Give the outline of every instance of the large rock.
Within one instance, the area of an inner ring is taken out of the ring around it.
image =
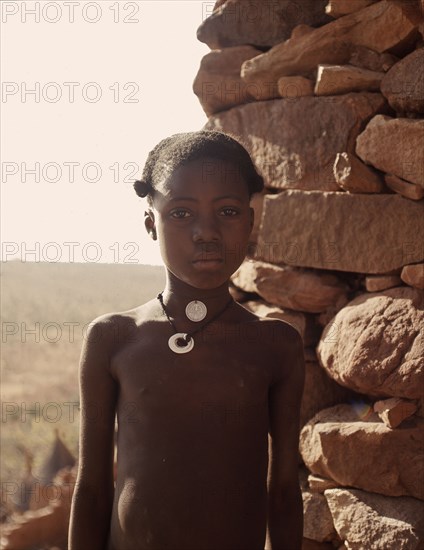
[[[325,494],[336,530],[347,547],[352,550],[413,550],[421,548],[424,541],[424,503],[416,499],[405,497],[394,498],[352,489],[328,489]]]
[[[357,138],[356,153],[363,161],[386,173],[393,174],[404,180],[424,187],[424,120],[413,120],[405,118],[393,118],[382,115],[377,115],[370,121],[365,129]]]
[[[424,420],[414,417],[404,423],[402,427],[393,430],[386,426],[372,410],[365,416],[360,414],[361,409],[353,405],[343,404],[321,411],[307,423],[301,431],[300,442],[300,450],[305,464],[312,473],[334,480],[343,486],[348,486],[382,494],[389,496],[410,496],[424,500],[424,484],[417,482],[424,477],[424,441],[423,436]]]
[[[304,520],[303,533],[304,537],[320,542],[332,541],[338,538],[333,524],[333,520],[325,496],[319,493],[306,490],[302,490]]]
[[[409,287],[403,286],[390,289],[380,293],[368,293],[357,297],[340,310],[324,330],[317,348],[317,352],[320,363],[338,383],[364,394],[388,397],[402,397],[412,399],[424,398],[424,341],[421,332],[424,323],[423,298],[422,291]]]
[[[263,102],[256,102],[234,108],[211,117],[204,129],[223,131],[241,137],[249,150],[265,180],[266,186],[276,188],[317,189],[330,191],[339,189],[333,174],[333,164],[338,153],[354,151],[355,140],[366,121],[383,108],[385,101],[381,94],[365,93],[360,94],[353,93],[336,97],[300,97],[293,100],[285,99]]]
[[[374,412],[376,412],[381,419],[388,427],[393,429],[398,427],[404,420],[412,416],[417,410],[417,402],[398,398],[388,398],[390,399],[381,400],[374,403]]]
[[[387,186],[392,190],[411,200],[421,200],[424,196],[424,187],[408,182],[394,175],[386,174],[384,179]]]
[[[364,46],[379,53],[384,52],[407,42],[409,43],[418,36],[417,28],[420,21],[419,13],[410,2],[394,2],[382,0],[360,11],[345,16],[302,36],[290,39],[275,46],[265,53],[243,63],[241,73],[246,82],[257,84],[257,99],[265,99],[276,96],[267,95],[263,83],[276,83],[281,76],[300,75],[308,76],[320,64],[343,64],[348,62],[352,51],[352,46]],[[274,91],[273,86],[268,86],[269,93]]]
[[[213,13],[203,21],[197,32],[197,38],[208,45],[212,49],[217,49],[246,44],[250,44],[258,46],[271,46],[289,38],[293,28],[301,23],[317,26],[331,20],[325,13],[326,0],[303,0],[299,3],[295,3],[291,0],[278,0],[271,2],[265,2],[261,0],[228,0],[224,4],[216,5]]]
[[[316,96],[344,94],[350,92],[373,91],[379,91],[381,83],[384,73],[369,70],[351,65],[336,65],[320,64],[318,67],[317,78],[314,92]]]
[[[368,292],[377,292],[381,291],[398,286],[402,285],[402,281],[399,275],[369,275],[365,277],[365,287]]]
[[[247,84],[240,78],[240,72],[241,64],[246,60],[260,54],[260,51],[250,46],[240,46],[236,47],[213,51],[207,54],[202,58],[199,70],[193,84],[193,91],[198,98],[206,114],[210,115],[232,107],[236,105],[246,103],[254,99],[250,93]]]
[[[411,53],[392,67],[387,73],[382,81],[381,90],[388,100],[394,110],[400,112],[409,112],[424,113],[424,48],[420,48]]]
[[[264,202],[262,223],[257,242],[256,259],[278,264],[283,263],[288,265],[373,274],[384,274],[408,264],[422,261],[424,254],[422,244],[424,240],[423,203],[414,202],[395,194],[376,194],[372,195],[291,190],[274,195],[267,195]]]
[[[333,167],[333,174],[339,186],[346,191],[354,193],[378,193],[383,191],[384,186],[379,175],[372,169],[368,167],[358,159],[355,155],[344,152],[337,155]]]
[[[244,262],[232,277],[232,282],[239,288],[247,292],[255,292],[268,302],[297,311],[316,313],[324,311],[330,306],[338,303],[342,304],[346,303],[347,286],[339,281],[334,275],[293,268],[288,266],[278,266],[268,263],[248,260]]]

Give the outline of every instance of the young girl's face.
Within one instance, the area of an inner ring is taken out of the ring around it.
[[[249,237],[253,224],[253,210],[249,204],[249,194],[247,184],[241,175],[236,163],[216,159],[202,158],[180,167],[171,174],[155,192],[153,208],[150,214],[150,223],[154,222],[163,260],[167,269],[182,281],[194,287],[206,289],[215,288],[225,283],[239,266],[246,255]]]

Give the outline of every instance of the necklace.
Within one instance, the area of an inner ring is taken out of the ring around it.
[[[188,303],[185,309],[186,316],[193,322],[198,322],[202,320],[206,317],[207,313],[207,307],[201,300],[195,300]]]
[[[163,302],[163,291],[157,295],[163,311],[175,332],[168,340],[168,347],[175,353],[180,354],[187,353],[193,349],[194,345],[194,341],[193,336],[213,321],[219,316],[230,306],[233,301],[233,297],[228,301],[224,308],[203,325],[190,333],[184,333],[178,332],[176,326],[170,318]],[[203,302],[194,301],[201,304],[206,308]],[[189,305],[194,302],[190,302]],[[206,314],[202,317],[203,319]]]

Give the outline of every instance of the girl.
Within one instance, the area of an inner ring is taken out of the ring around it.
[[[152,239],[158,240],[166,272],[166,285],[161,293],[148,302],[129,311],[101,316],[94,322],[83,346],[80,368],[81,422],[79,472],[73,499],[69,535],[69,550],[263,550],[267,529],[272,550],[300,550],[302,535],[302,502],[297,472],[300,403],[304,377],[303,347],[301,337],[291,325],[279,320],[258,318],[233,300],[229,292],[229,279],[245,257],[253,222],[253,211],[249,203],[252,194],[263,189],[263,182],[246,151],[237,140],[218,132],[202,131],[175,135],[160,142],[149,155],[141,178],[134,186],[139,196],[148,198],[144,224]],[[116,485],[113,476],[114,430],[115,414],[118,420]],[[268,434],[273,454],[268,468]]]

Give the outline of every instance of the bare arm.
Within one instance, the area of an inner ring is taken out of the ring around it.
[[[107,542],[114,492],[113,468],[114,448],[114,431],[117,390],[117,384],[110,374],[109,370],[110,358],[113,351],[115,334],[112,321],[104,318],[92,325],[85,339],[82,350],[79,371],[81,417],[79,447],[79,460],[78,475],[72,501],[69,534],[69,550],[105,550]]]
[[[291,326],[284,329],[284,343],[277,371],[277,379],[270,390],[269,399],[271,450],[271,456],[268,495],[268,535],[272,550],[300,550],[302,545],[303,525],[303,505],[298,476],[298,450],[299,440],[300,406],[304,382],[304,361],[302,340],[298,332]]]

